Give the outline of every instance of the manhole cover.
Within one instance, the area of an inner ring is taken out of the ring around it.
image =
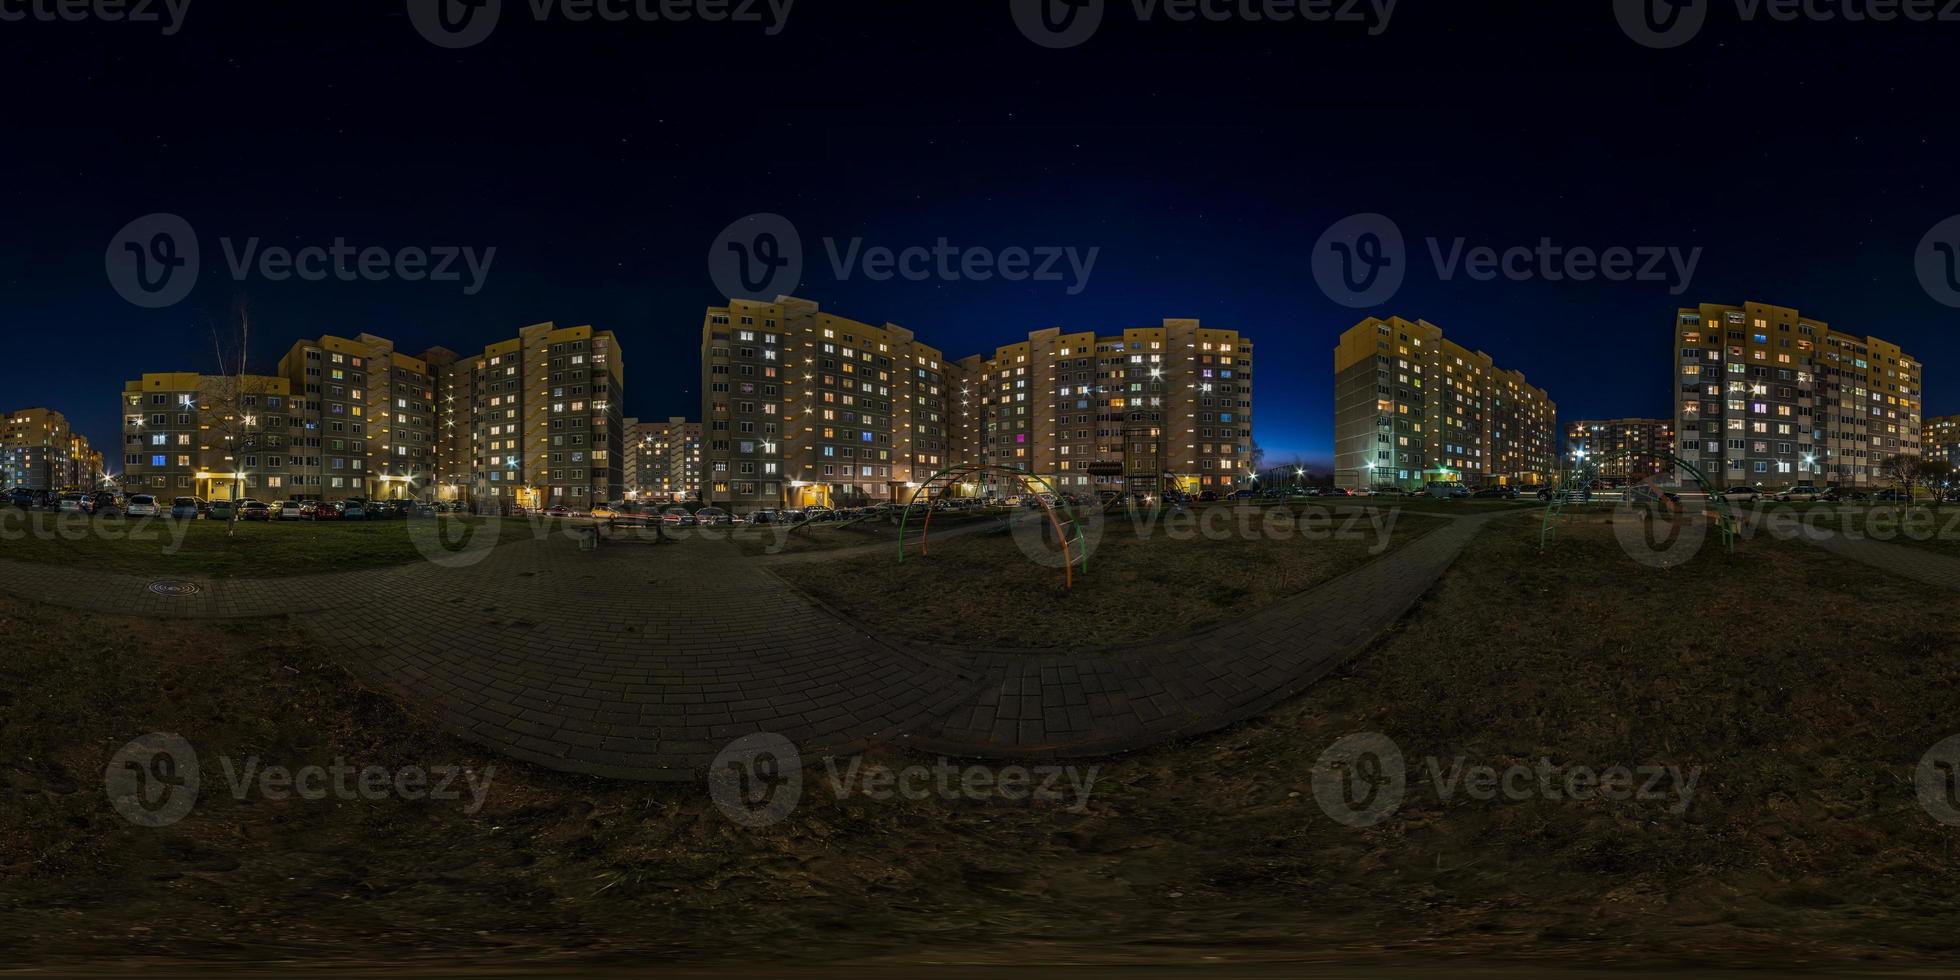
[[[151,583],[148,588],[151,593],[167,597],[187,597],[196,595],[201,592],[201,587],[192,582],[173,580],[160,580]]]

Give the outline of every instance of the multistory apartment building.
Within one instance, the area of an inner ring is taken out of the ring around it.
[[[700,486],[697,474],[700,461],[700,424],[688,421],[682,417],[671,417],[663,421],[626,420],[626,466],[628,493],[636,499],[663,502],[676,502],[691,499]]]
[[[949,463],[946,366],[943,355],[897,324],[872,325],[821,312],[815,302],[784,296],[770,302],[739,300],[707,310],[702,330],[701,496],[708,502],[745,508],[828,505],[895,499]]]
[[[1029,471],[1063,492],[1170,485],[1191,492],[1209,489],[1229,490],[1255,473],[1252,406],[1253,342],[1236,330],[1207,328],[1194,319],[1165,319],[1160,326],[1133,328],[1110,334],[1052,328],[1030,333],[1027,339],[959,362],[949,407],[955,420],[950,439],[973,461]]]
[[[427,360],[396,351],[391,340],[364,333],[353,339],[329,336],[295,342],[279,363],[278,374],[288,380],[298,406],[294,413],[301,427],[302,472],[293,474],[301,483],[290,496],[336,500],[352,498],[411,499],[428,497],[437,475],[436,375]]]
[[[1172,477],[1190,488],[1229,488],[1252,470],[1251,343],[1236,331],[1205,328],[1191,319],[1107,335],[1051,329],[1033,332],[1026,340],[949,364],[942,352],[896,324],[873,325],[825,313],[812,301],[780,296],[773,303],[738,300],[707,310],[702,335],[703,399],[701,485],[706,500],[743,507],[831,505],[899,499],[955,464],[986,463],[1028,471],[1064,490],[1086,490],[1139,475]],[[961,481],[956,493],[1018,492],[992,480]],[[1090,472],[1094,463],[1113,464],[1106,475]]]
[[[104,467],[101,454],[92,449],[87,439],[74,431],[63,413],[42,407],[15,410],[0,418],[0,489],[21,488],[40,491],[73,489],[82,490],[94,489],[102,480]]]
[[[586,326],[561,328],[550,322],[524,327],[517,337],[493,344],[439,372],[435,386],[449,416],[440,420],[441,444],[453,451],[462,443],[449,423],[468,429],[467,465],[437,463],[442,481],[459,480],[463,495],[484,506],[565,507],[577,509],[624,498],[623,360],[615,335]]]
[[[1635,482],[1654,477],[1671,477],[1674,468],[1655,453],[1673,453],[1675,446],[1674,422],[1667,419],[1637,418],[1600,419],[1566,422],[1564,456],[1570,466],[1581,453],[1592,458],[1597,473],[1605,480]]]
[[[622,418],[622,478],[624,497],[630,501],[651,495],[645,493],[642,486],[643,476],[643,457],[653,455],[653,426],[634,417]]]
[[[674,501],[696,500],[701,490],[702,464],[702,423],[689,421],[681,417],[669,417],[663,437],[666,448],[665,475],[660,481],[661,493],[670,495]]]
[[[497,507],[562,505],[577,508],[623,498],[622,360],[612,333],[545,323],[524,327],[517,336],[466,357],[439,346],[413,356],[397,350],[391,340],[369,334],[300,340],[280,359],[277,375],[236,378],[191,373],[149,374],[125,385],[125,468],[140,485],[159,491],[222,498],[235,482],[249,494],[278,499],[406,498],[480,501]],[[233,454],[213,433],[222,427],[251,451]],[[234,419],[228,405],[244,408]]]
[[[126,383],[123,392],[123,492],[172,496],[196,496],[208,499],[244,498],[279,499],[303,495],[314,486],[305,479],[318,471],[313,458],[320,450],[307,447],[308,420],[314,417],[291,392],[291,382],[283,376],[211,376],[192,373],[154,373]]]
[[[1457,482],[1520,486],[1550,483],[1558,468],[1556,406],[1545,391],[1528,383],[1521,373],[1497,367],[1490,355],[1458,345],[1428,321],[1369,317],[1343,333],[1335,350],[1335,460],[1337,485],[1354,489],[1385,485],[1416,489],[1429,482]]]
[[[1851,486],[1883,485],[1885,461],[1894,455],[1921,455],[1923,366],[1893,343],[1834,329],[1791,308],[1751,302],[1738,306],[1711,304],[1677,310],[1672,373],[1676,380],[1677,453],[1719,486],[1802,481]],[[1678,478],[1693,479],[1684,469]]]
[[[1926,418],[1922,426],[1922,450],[1926,458],[1945,461],[1960,468],[1960,414]]]

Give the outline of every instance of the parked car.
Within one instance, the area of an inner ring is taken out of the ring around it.
[[[751,525],[770,525],[783,523],[783,517],[781,513],[772,509],[760,509],[751,512],[745,516],[744,523]]]
[[[220,499],[209,502],[206,509],[206,516],[211,520],[230,521],[236,503],[228,499]]]
[[[124,512],[125,502],[119,494],[111,491],[96,491],[90,496],[91,506],[91,512],[99,516],[122,516]]]
[[[23,509],[30,509],[38,504],[38,495],[32,490],[23,488],[12,490],[8,495],[11,506]]]
[[[1794,485],[1779,491],[1776,495],[1777,501],[1815,502],[1823,499],[1824,494],[1821,489],[1811,484],[1804,483]]]
[[[733,525],[735,520],[732,514],[725,510],[715,507],[702,507],[693,514],[695,523],[702,525],[719,526]]]
[[[1475,499],[1515,499],[1520,495],[1517,489],[1504,486],[1492,486],[1478,489],[1470,495]]]
[[[1828,502],[1839,502],[1862,501],[1868,499],[1868,494],[1859,490],[1834,486],[1826,489],[1822,499]]]
[[[62,493],[58,499],[57,510],[66,513],[79,513],[86,514],[91,512],[93,505],[91,498],[84,494],[78,492]]]
[[[1761,499],[1765,494],[1761,488],[1752,486],[1741,486],[1729,488],[1721,492],[1720,496],[1725,500],[1744,500],[1753,501]]]
[[[1671,504],[1679,506],[1681,496],[1676,492],[1661,490],[1649,484],[1639,483],[1628,487],[1625,492],[1626,499],[1630,502],[1644,502],[1657,503],[1664,500]]]
[[[1214,490],[1202,490],[1198,497],[1198,501],[1207,503],[1219,501],[1219,494]]]
[[[412,503],[408,509],[407,516],[415,518],[423,518],[434,517],[438,512],[437,505],[431,502],[423,501]]]
[[[1888,488],[1875,492],[1872,496],[1872,500],[1887,502],[1906,502],[1911,499],[1910,494],[1906,491],[1895,488]]]
[[[274,511],[272,516],[279,520],[296,520],[301,519],[305,516],[303,512],[303,504],[296,500],[288,500],[280,503]]]
[[[249,499],[238,503],[238,520],[243,521],[269,521],[272,516],[272,508],[264,502]]]
[[[577,516],[577,513],[572,509],[564,505],[553,505],[542,510],[542,516],[553,518],[567,518]]]
[[[330,501],[307,501],[301,504],[301,518],[314,521],[335,520],[341,520],[341,507],[335,503]]]
[[[161,509],[154,495],[145,494],[132,494],[127,499],[125,513],[131,517],[160,517]]]
[[[1433,498],[1448,499],[1459,499],[1469,497],[1470,491],[1460,483],[1433,481],[1427,484],[1424,491],[1426,496]]]
[[[346,520],[363,520],[368,519],[367,506],[367,501],[360,499],[349,499],[338,504],[339,518]]]
[[[662,516],[663,523],[669,526],[684,527],[691,527],[697,525],[697,520],[694,514],[681,507],[670,507]]]
[[[207,504],[200,498],[188,496],[180,496],[173,498],[169,513],[171,519],[186,519],[193,520],[206,516]]]

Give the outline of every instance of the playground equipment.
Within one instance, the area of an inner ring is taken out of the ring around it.
[[[1707,507],[1728,551],[1733,552],[1738,525],[1732,508],[1698,467],[1668,452],[1659,450],[1621,450],[1613,452],[1579,456],[1574,466],[1562,472],[1561,479],[1552,487],[1541,527],[1541,552],[1555,539],[1565,503],[1576,494],[1590,494],[1590,486],[1598,477],[1601,463],[1606,460],[1626,461],[1637,457],[1657,459],[1688,471],[1707,493]],[[1633,487],[1641,484],[1630,483],[1623,492],[1632,493]]]
[[[961,464],[938,472],[918,487],[907,502],[900,520],[899,541],[899,560],[902,564],[906,556],[906,538],[913,506],[924,496],[926,506],[920,540],[920,554],[929,554],[929,533],[936,502],[944,497],[956,485],[990,475],[1007,477],[1016,481],[1023,495],[1037,501],[1063,550],[1065,587],[1072,588],[1075,567],[1087,568],[1087,548],[1085,539],[1069,504],[1042,478],[1022,470],[991,464]]]

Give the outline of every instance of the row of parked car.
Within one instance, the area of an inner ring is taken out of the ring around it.
[[[111,491],[49,493],[16,488],[8,493],[8,504],[23,509],[40,509],[107,517],[114,516],[230,520],[235,509],[238,520],[374,520],[432,516],[463,511],[463,505],[400,500],[380,501],[353,499],[342,501],[293,500],[265,502],[254,498],[206,500],[195,496],[174,496],[166,503],[155,495],[139,493],[125,495]]]
[[[1819,488],[1812,484],[1796,484],[1780,490],[1771,491],[1759,486],[1739,486],[1720,491],[1717,495],[1726,500],[1751,500],[1772,499],[1785,502],[1853,502],[1857,501],[1906,502],[1913,498],[1908,492],[1899,488],[1888,488],[1870,491],[1834,486]],[[1943,499],[1949,502],[1960,502],[1960,489],[1946,492]]]

